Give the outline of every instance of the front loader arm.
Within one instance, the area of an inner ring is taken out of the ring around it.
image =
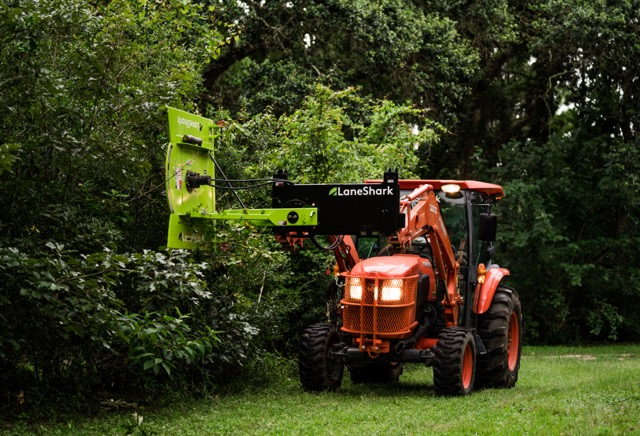
[[[398,234],[396,243],[404,247],[417,238],[426,235],[429,241],[439,277],[445,282],[446,286],[445,298],[442,302],[447,326],[454,326],[458,324],[458,316],[459,308],[463,302],[458,289],[458,278],[459,264],[456,260],[452,247],[432,185],[426,184],[401,199],[401,213],[405,213],[406,219],[406,225]]]
[[[349,235],[343,235],[339,236],[333,235],[328,235],[329,243],[336,246],[333,249],[339,273],[350,271],[360,260],[353,238]]]

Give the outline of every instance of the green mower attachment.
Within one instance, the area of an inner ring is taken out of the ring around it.
[[[317,207],[298,207],[267,209],[247,209],[216,211],[215,190],[215,176],[214,143],[217,127],[212,120],[173,108],[168,107],[169,130],[170,140],[167,151],[165,169],[166,191],[171,214],[169,225],[167,247],[189,249],[197,242],[205,242],[205,232],[210,220],[230,220],[243,221],[253,226],[279,227],[284,229],[299,227],[312,228],[318,224]]]

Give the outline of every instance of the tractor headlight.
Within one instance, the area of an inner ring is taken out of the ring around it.
[[[362,294],[363,288],[361,280],[357,279],[352,279],[348,281],[347,292],[347,297],[354,300],[359,300],[362,298]]]
[[[362,286],[360,285],[351,285],[349,289],[349,298],[356,300],[360,300],[362,297]]]
[[[398,301],[402,299],[402,285],[396,281],[386,281],[382,283],[381,294],[381,301]]]

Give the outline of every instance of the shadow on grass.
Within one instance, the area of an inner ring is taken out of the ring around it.
[[[398,383],[386,384],[346,384],[335,394],[351,397],[359,397],[363,395],[384,396],[397,396],[399,395],[407,397],[434,397],[436,396],[433,384],[412,382],[401,382]]]

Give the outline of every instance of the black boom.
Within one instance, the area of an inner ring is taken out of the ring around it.
[[[331,235],[392,235],[405,225],[404,214],[399,214],[400,191],[397,172],[385,172],[383,180],[379,183],[353,184],[311,184],[297,185],[287,181],[287,173],[280,171],[273,176],[276,180],[273,185],[272,196],[272,208],[299,207],[305,206],[318,208],[318,225],[314,227],[291,227],[290,234]]]

